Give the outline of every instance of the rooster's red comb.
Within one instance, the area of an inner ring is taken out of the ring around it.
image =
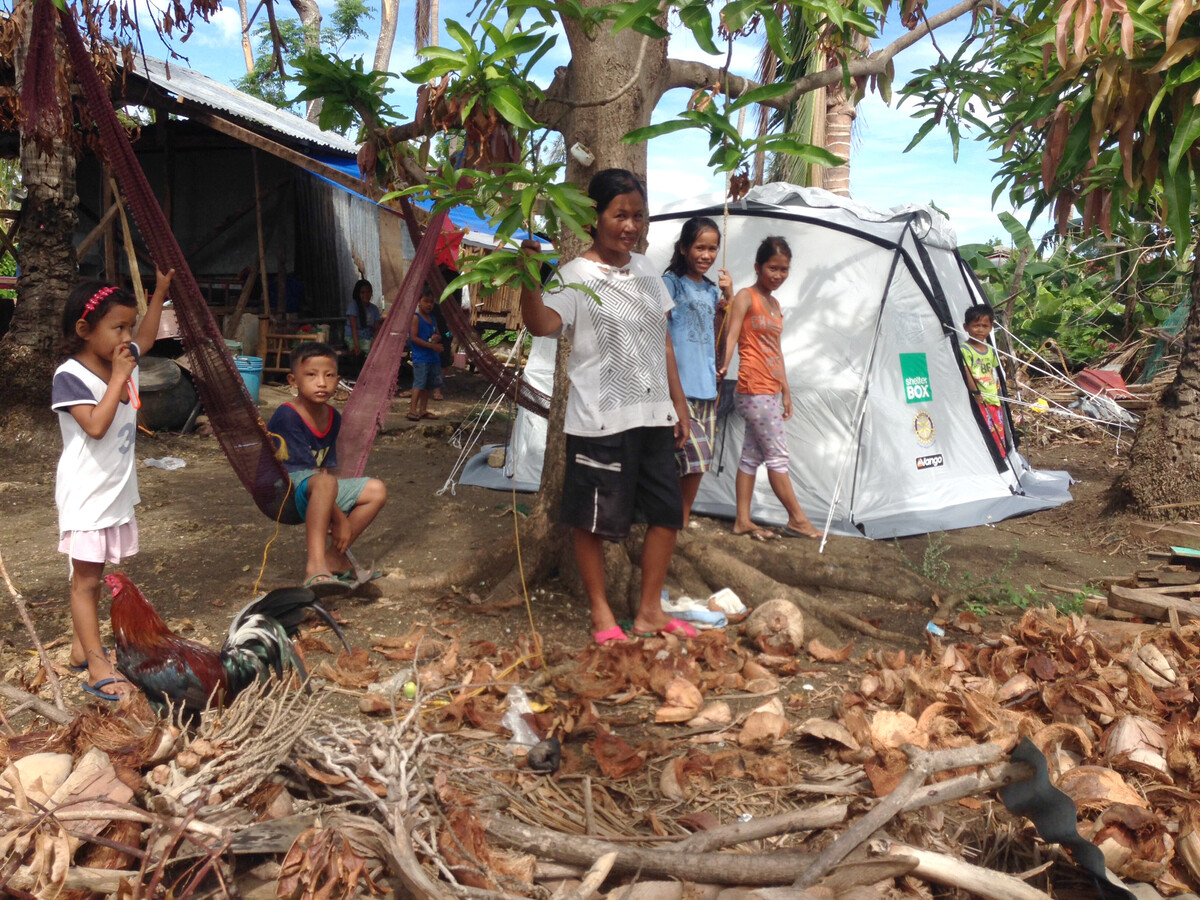
[[[114,596],[127,586],[133,586],[132,581],[123,573],[112,573],[104,576],[104,581],[112,591]]]

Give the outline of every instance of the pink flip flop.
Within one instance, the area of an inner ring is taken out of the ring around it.
[[[666,635],[672,634],[678,637],[693,638],[697,637],[697,632],[695,628],[689,624],[677,618],[671,618],[667,624],[656,632],[640,635],[642,637],[652,637],[656,634]]]
[[[603,647],[612,643],[628,643],[629,639],[624,630],[618,625],[614,625],[608,629],[593,633],[593,639],[597,646]]]

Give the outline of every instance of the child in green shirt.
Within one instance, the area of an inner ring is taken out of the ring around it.
[[[1006,441],[1003,410],[1001,405],[998,380],[995,375],[998,359],[995,350],[988,341],[994,325],[994,312],[988,304],[980,304],[968,308],[965,314],[963,326],[968,335],[968,339],[961,349],[968,376],[968,386],[999,449],[1002,457],[1006,456]]]

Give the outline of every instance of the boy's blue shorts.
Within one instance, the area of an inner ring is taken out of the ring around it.
[[[413,390],[419,390],[433,389],[443,386],[442,366],[440,360],[424,363],[413,362]]]
[[[369,479],[365,477],[357,478],[339,478],[336,504],[342,512],[348,514],[355,506]],[[307,483],[308,479],[319,471],[314,469],[291,471],[289,475],[294,487],[293,501],[301,520],[305,520],[308,502]]]

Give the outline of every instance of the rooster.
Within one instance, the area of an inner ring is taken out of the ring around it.
[[[281,677],[285,664],[294,667],[306,682],[308,675],[291,641],[310,608],[329,624],[349,653],[345,635],[311,590],[299,587],[276,589],[238,611],[230,626],[228,636],[219,652],[201,644],[175,635],[132,581],[124,573],[106,574],[104,581],[112,591],[111,615],[118,671],[158,706],[170,703],[194,713],[204,710],[211,702],[226,703],[253,682],[268,677],[272,669]]]

